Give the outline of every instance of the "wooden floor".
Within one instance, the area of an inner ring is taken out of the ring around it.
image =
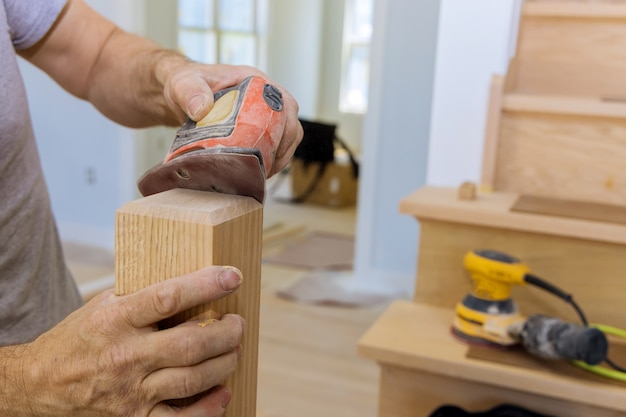
[[[294,273],[281,268],[266,266],[263,271],[264,287],[262,291],[260,340],[258,408],[262,417],[317,417],[322,416],[361,417],[376,416],[378,370],[375,363],[356,357],[356,342],[382,311],[378,309],[350,309],[334,307],[305,306],[275,297],[273,285],[292,280]]]
[[[333,307],[300,304],[277,297],[275,291],[296,281],[308,271],[264,262],[262,274],[261,315],[260,319],[258,417],[317,417],[324,416],[347,417],[367,417],[376,415],[377,407],[378,365],[356,356],[356,342],[384,310],[385,304],[363,308]],[[264,226],[268,231],[279,227],[286,231],[283,237],[264,245],[264,254],[280,250],[280,246],[308,231],[325,231],[353,235],[355,227],[355,208],[335,209],[304,205],[299,206],[275,203],[270,200],[265,205]],[[106,282],[112,278],[113,258],[108,254],[96,255],[93,251],[68,243],[65,251],[70,266],[80,284],[87,287],[92,282]]]

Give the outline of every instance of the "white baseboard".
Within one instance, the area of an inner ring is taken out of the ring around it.
[[[60,222],[57,224],[60,236],[62,241],[71,242],[87,245],[107,250],[113,252],[114,250],[114,229],[101,228],[66,222]]]
[[[356,288],[365,291],[388,295],[397,298],[411,298],[414,291],[415,279],[414,275],[395,271],[367,269],[362,268],[358,268],[353,272],[354,278],[352,285]]]

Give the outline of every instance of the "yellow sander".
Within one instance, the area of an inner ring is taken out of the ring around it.
[[[456,313],[453,324],[453,331],[455,335],[468,340],[482,343],[491,342],[501,346],[517,344],[517,340],[509,335],[508,328],[513,325],[525,321],[511,295],[511,286],[515,284],[520,285],[525,285],[525,275],[529,272],[529,268],[517,259],[504,253],[492,250],[475,250],[467,253],[464,258],[464,266],[473,280],[473,291],[465,296],[456,306]]]
[[[588,327],[586,318],[571,295],[538,277],[530,273],[529,268],[518,259],[505,253],[493,250],[474,250],[467,253],[464,258],[464,266],[473,280],[473,291],[456,305],[452,331],[455,336],[467,342],[498,347],[507,347],[520,344],[530,353],[543,358],[577,360],[594,365],[605,361],[608,349],[608,342],[605,334],[596,328]],[[549,292],[571,304],[577,311],[583,324],[565,322],[557,318],[536,314],[527,318],[522,315],[511,296],[511,285],[524,285],[531,284]]]

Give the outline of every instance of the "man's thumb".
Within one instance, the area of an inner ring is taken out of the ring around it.
[[[192,120],[197,121],[203,118],[209,111],[209,107],[212,102],[206,94],[197,94],[188,99],[186,113]]]

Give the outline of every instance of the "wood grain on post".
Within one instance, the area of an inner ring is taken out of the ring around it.
[[[189,320],[201,320],[218,319],[225,313],[237,313],[246,320],[242,355],[236,371],[226,382],[233,392],[233,398],[226,412],[227,416],[248,417],[256,414],[261,261],[263,206],[253,198],[190,190],[174,189],[131,202],[121,207],[116,214],[115,239],[115,259],[116,293],[122,295],[132,293],[150,285],[213,265],[230,265],[241,269],[244,278],[240,288],[234,293],[221,300],[195,308],[179,315],[164,326],[171,326]]]

